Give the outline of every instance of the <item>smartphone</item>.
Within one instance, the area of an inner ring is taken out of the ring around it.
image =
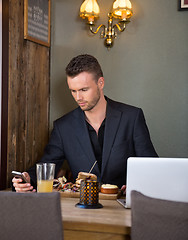
[[[12,171],[12,175],[17,178],[21,178],[22,179],[22,183],[27,183],[27,181],[24,175],[20,172],[16,171]]]

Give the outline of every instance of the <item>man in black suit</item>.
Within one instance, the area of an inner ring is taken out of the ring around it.
[[[158,157],[151,141],[149,133],[142,110],[139,108],[114,101],[106,97],[103,92],[104,84],[104,80],[102,71],[97,59],[90,55],[80,55],[72,59],[66,68],[67,82],[72,95],[79,107],[55,121],[53,130],[48,144],[45,149],[44,155],[40,162],[52,162],[56,164],[56,174],[61,167],[64,159],[67,159],[74,179],[76,179],[78,172],[83,171],[88,172],[96,160],[98,161],[91,173],[97,174],[98,182],[105,183],[115,184],[121,187],[126,184],[126,176],[127,158],[135,156],[144,157]],[[25,191],[32,190],[36,182],[35,167],[32,167],[25,175],[28,180],[31,180],[31,184],[20,184],[19,179],[13,179],[13,185],[17,191]]]

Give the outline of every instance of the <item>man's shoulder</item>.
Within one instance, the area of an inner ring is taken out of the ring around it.
[[[107,98],[107,101],[110,106],[111,107],[117,110],[124,112],[125,110],[125,112],[129,111],[127,112],[131,111],[136,112],[141,110],[140,108],[136,106],[130,105],[129,104],[117,101]]]
[[[78,106],[77,108],[65,114],[54,121],[54,124],[61,124],[65,122],[66,123],[71,121],[73,117],[74,119],[75,117],[80,115],[81,113],[82,115],[82,112],[80,108]]]

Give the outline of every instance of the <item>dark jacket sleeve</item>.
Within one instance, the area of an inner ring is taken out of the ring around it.
[[[135,120],[133,137],[134,139],[134,149],[135,147],[136,156],[141,157],[158,157],[151,140],[149,132],[144,116],[143,111],[140,109]]]
[[[42,163],[54,163],[56,164],[55,173],[55,178],[57,174],[63,163],[65,157],[64,154],[63,145],[61,137],[59,133],[59,130],[57,125],[55,121],[54,125],[54,127],[53,129],[50,137],[49,142],[45,148],[43,157],[41,159],[39,162]],[[28,172],[31,178],[31,184],[36,188],[37,183],[36,174],[36,163],[34,166],[30,168],[27,172]]]

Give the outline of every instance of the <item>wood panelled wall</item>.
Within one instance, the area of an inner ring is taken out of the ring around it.
[[[46,47],[24,39],[24,0],[7,0],[9,3],[9,66],[8,99],[8,131],[7,154],[7,186],[10,186],[11,176],[11,170],[25,171],[37,161],[41,158],[45,146],[48,140],[49,122],[49,96],[50,66],[49,53],[50,49]]]

